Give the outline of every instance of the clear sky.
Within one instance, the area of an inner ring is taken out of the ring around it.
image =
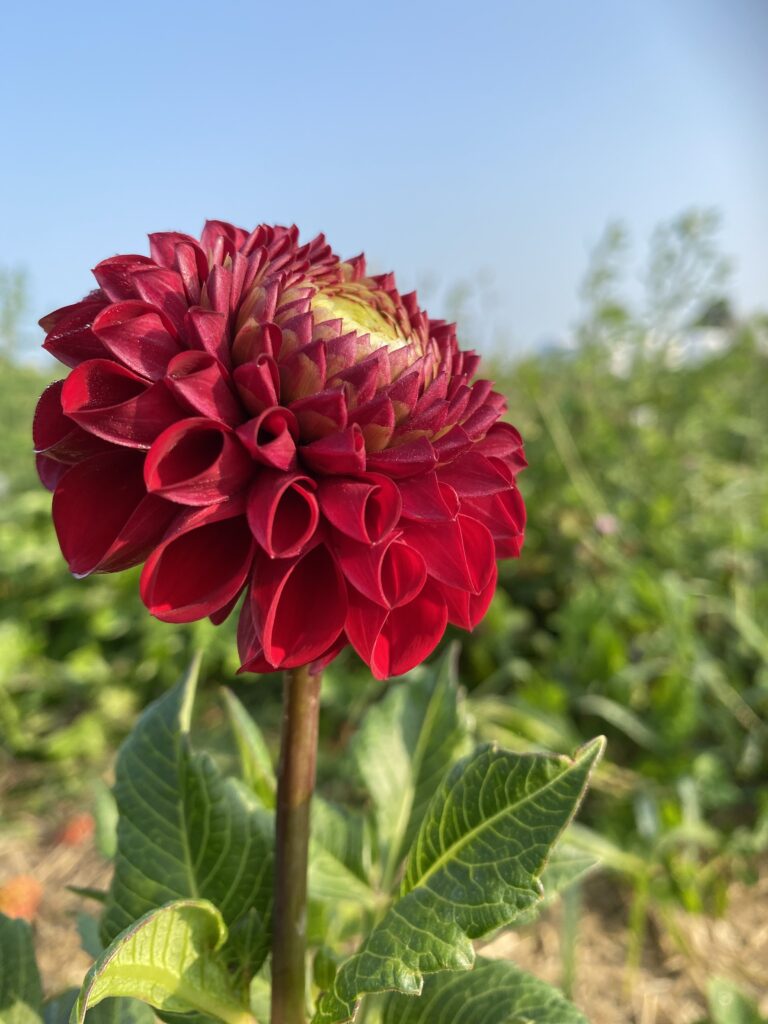
[[[0,173],[0,265],[25,267],[30,275],[33,318],[90,290],[90,266],[114,252],[146,252],[146,232],[170,228],[196,233],[207,216],[229,219],[248,227],[260,221],[297,223],[306,238],[321,229],[344,256],[365,249],[378,269],[395,269],[405,289],[428,275],[445,283],[490,270],[501,302],[494,312],[520,347],[565,334],[577,310],[577,289],[589,251],[608,219],[622,217],[641,240],[654,224],[693,204],[719,207],[724,217],[723,243],[737,263],[733,289],[742,308],[768,307],[768,0],[472,0],[433,2],[214,2],[151,0],[53,3],[28,0],[4,5],[0,43],[1,146]]]

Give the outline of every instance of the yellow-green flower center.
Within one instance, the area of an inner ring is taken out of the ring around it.
[[[373,290],[361,282],[350,282],[324,290],[318,291],[310,303],[315,323],[340,319],[342,323],[342,333],[353,333],[370,336],[370,351],[384,346],[393,351],[408,344],[409,340],[397,320],[395,304],[386,292]]]

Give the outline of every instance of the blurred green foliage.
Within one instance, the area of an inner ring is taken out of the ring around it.
[[[479,733],[511,747],[569,750],[598,731],[608,735],[608,754],[578,836],[633,882],[638,932],[648,900],[674,899],[691,909],[719,908],[730,873],[748,870],[751,856],[768,846],[768,388],[768,320],[736,321],[725,297],[725,266],[714,243],[716,221],[694,210],[661,227],[652,240],[643,298],[623,286],[630,246],[620,225],[606,231],[584,282],[584,307],[573,348],[538,352],[512,363],[498,358],[487,372],[509,398],[510,418],[523,432],[530,467],[520,478],[530,516],[523,558],[502,564],[500,590],[484,622],[463,642],[462,677]],[[232,682],[237,666],[233,624],[174,627],[151,620],[138,599],[136,571],[79,581],[68,578],[49,517],[49,497],[35,481],[29,442],[30,417],[45,377],[4,355],[0,382],[3,429],[3,500],[0,515],[0,724],[6,769],[15,764],[13,787],[28,800],[44,801],[53,784],[49,765],[55,761],[57,791],[77,788],[92,765],[102,765],[144,704],[173,681],[197,645],[206,650],[205,675],[209,682]],[[326,751],[337,752],[375,690],[358,659],[346,651],[329,670],[324,690]],[[278,720],[279,683],[252,679],[235,685],[241,698],[266,722]]]

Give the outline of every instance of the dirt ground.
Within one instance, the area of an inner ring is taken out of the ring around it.
[[[598,873],[585,884],[576,942],[572,997],[593,1024],[693,1024],[706,1016],[705,993],[708,979],[718,974],[738,983],[750,996],[762,1000],[762,1011],[768,1014],[768,869],[755,886],[733,885],[727,914],[719,920],[676,911],[664,927],[652,920],[639,967],[627,969],[629,936],[625,908],[614,879]],[[95,913],[98,907],[65,889],[69,885],[103,888],[108,884],[110,867],[96,851],[88,827],[63,829],[60,823],[43,826],[39,819],[22,817],[0,830],[0,886],[23,874],[39,883],[39,904],[34,915],[37,952],[46,995],[53,995],[70,986],[80,984],[91,959],[80,949],[76,914],[84,909]],[[547,910],[535,923],[496,938],[482,950],[485,956],[508,957],[553,984],[562,984],[563,907],[558,904]]]

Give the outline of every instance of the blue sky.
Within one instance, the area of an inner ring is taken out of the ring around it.
[[[90,266],[114,252],[145,252],[147,231],[172,228],[196,233],[207,216],[252,225],[260,221],[296,222],[306,237],[323,229],[338,252],[348,256],[364,248],[378,269],[395,269],[404,288],[428,276],[447,283],[489,271],[500,300],[492,315],[520,348],[566,333],[578,309],[577,289],[590,248],[609,219],[622,217],[641,241],[656,223],[693,204],[719,207],[724,217],[723,246],[737,259],[733,290],[743,309],[768,306],[768,5],[766,0],[580,0],[351,3],[167,2],[73,3],[29,2],[7,6],[0,45],[3,156],[0,162],[0,265],[26,267],[31,283],[31,318],[77,298],[91,287]]]

